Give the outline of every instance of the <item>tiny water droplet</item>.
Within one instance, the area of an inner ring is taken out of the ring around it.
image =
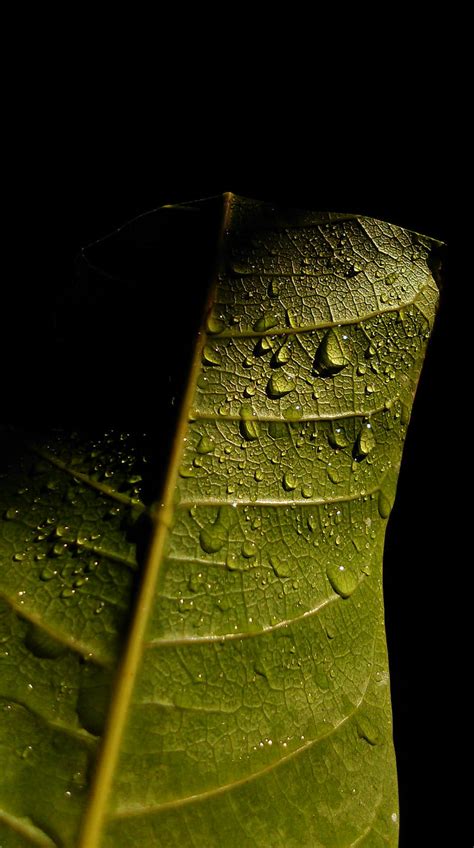
[[[61,591],[60,596],[62,598],[68,598],[72,597],[75,593],[75,592],[74,588],[66,587]]]
[[[297,404],[296,405],[292,405],[286,408],[283,412],[283,416],[286,420],[291,421],[299,421],[302,416],[302,410],[301,405]]]
[[[195,472],[192,466],[182,465],[179,468],[179,476],[185,479],[188,478],[193,477]]]
[[[331,446],[336,449],[341,449],[347,446],[348,442],[345,436],[344,430],[340,427],[332,427],[328,433],[328,441]]]
[[[256,387],[255,383],[250,383],[245,387],[244,392],[244,396],[249,398],[254,396],[256,391]]]
[[[261,482],[263,479],[263,472],[259,469],[257,469],[254,474],[254,478],[257,482]]]
[[[301,489],[302,496],[305,498],[311,498],[313,494],[313,488],[311,484],[304,484]]]

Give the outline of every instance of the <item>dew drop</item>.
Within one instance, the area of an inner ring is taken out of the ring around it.
[[[339,483],[341,481],[341,477],[339,471],[330,464],[328,464],[327,469],[327,475],[330,481],[335,484]]]
[[[227,528],[222,520],[225,513],[221,509],[214,524],[210,524],[202,528],[200,535],[200,543],[203,550],[207,553],[214,553],[220,550],[227,540]]]
[[[252,441],[258,439],[259,433],[258,423],[253,418],[253,412],[251,406],[248,404],[243,404],[240,408],[240,414],[241,420],[239,426],[240,432],[243,438],[247,441]]]
[[[272,350],[272,345],[270,339],[267,337],[262,337],[258,342],[255,348],[255,354],[259,356],[263,355],[267,353]]]
[[[203,455],[212,452],[214,449],[214,443],[207,435],[202,435],[198,443],[197,444],[196,449],[197,453]]]
[[[269,297],[274,298],[278,296],[280,287],[279,283],[277,279],[274,278],[270,280],[268,287],[268,293]]]
[[[212,315],[209,315],[206,326],[207,332],[211,334],[218,334],[222,332],[225,328],[225,323],[220,319]]]
[[[294,381],[288,380],[281,374],[273,374],[271,377],[267,385],[267,392],[270,397],[274,399],[282,397],[291,392],[295,389],[296,385]]]
[[[302,416],[302,410],[301,405],[297,404],[288,407],[283,411],[283,415],[286,420],[291,421],[299,421]]]
[[[274,572],[277,577],[282,578],[289,577],[291,574],[291,570],[289,562],[283,559],[274,555],[270,555],[270,563]]]
[[[285,344],[276,351],[272,360],[274,365],[278,366],[286,364],[290,360],[291,356],[291,351],[287,345]]]
[[[315,371],[322,376],[332,376],[340,371],[348,365],[348,361],[346,357],[342,341],[339,336],[338,332],[334,329],[329,329],[318,347],[315,358],[314,367]]]
[[[348,598],[354,591],[358,584],[358,580],[356,574],[348,567],[334,563],[331,563],[328,567],[326,572],[330,583],[334,590],[343,598]]]
[[[295,475],[291,472],[286,472],[283,476],[282,481],[283,488],[287,491],[291,491],[297,488],[297,479]]]
[[[189,478],[194,476],[194,470],[192,466],[185,465],[181,465],[179,468],[179,476],[185,479]]]
[[[58,641],[46,631],[34,624],[29,624],[25,639],[25,645],[31,653],[40,658],[51,659],[56,658],[65,653],[66,647]]]
[[[376,745],[379,739],[379,732],[367,715],[360,714],[357,719],[357,731],[360,738],[362,738],[372,746]]]
[[[256,556],[257,552],[257,546],[253,541],[249,540],[245,540],[242,546],[242,555],[246,558],[252,558]]]
[[[331,446],[336,449],[341,449],[347,446],[348,442],[345,436],[344,430],[340,427],[332,427],[328,434],[328,441]]]
[[[12,507],[10,508],[9,508],[5,511],[4,516],[6,520],[13,520],[19,517],[19,509]]]
[[[254,478],[257,482],[261,482],[263,479],[263,472],[259,469],[257,469],[254,474]]]
[[[219,351],[215,348],[209,345],[205,345],[203,351],[202,356],[202,360],[205,365],[213,366],[217,366],[221,365],[222,357]]]
[[[382,519],[387,519],[390,514],[392,506],[390,501],[384,493],[384,492],[380,490],[378,498],[378,508],[379,514]]]
[[[268,330],[274,327],[279,323],[279,319],[275,315],[269,314],[265,314],[258,319],[253,325],[253,329],[258,332],[263,332]]]
[[[313,488],[311,484],[304,484],[301,489],[302,496],[305,498],[311,498],[313,494]]]
[[[365,424],[362,428],[357,438],[354,448],[354,454],[357,459],[363,459],[372,451],[376,444],[376,442],[372,426],[369,424]]]

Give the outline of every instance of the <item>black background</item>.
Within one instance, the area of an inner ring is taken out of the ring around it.
[[[366,214],[387,220],[449,242],[454,176],[453,156],[447,152],[443,110],[435,100],[426,103],[418,87],[403,87],[374,114],[368,93],[361,108],[349,109],[343,96],[330,121],[325,102],[266,99],[273,82],[268,77],[251,105],[235,79],[226,94],[188,80],[186,96],[175,88],[171,97],[164,81],[136,107],[130,97],[124,107],[120,99],[120,79],[95,92],[94,102],[79,93],[43,100],[38,92],[10,167],[15,184],[15,212],[8,250],[13,260],[4,287],[2,354],[11,398],[6,417],[35,420],[57,410],[55,398],[78,393],[78,409],[88,408],[87,386],[68,385],[64,364],[41,358],[41,340],[50,329],[54,301],[73,279],[75,258],[80,249],[136,215],[163,204],[204,197],[228,191],[289,206]],[[446,444],[456,424],[446,418],[443,402],[452,373],[456,282],[449,253],[442,306],[419,389],[410,426],[396,504],[389,522],[385,559],[385,595],[401,805],[401,848],[423,844],[442,845],[441,832],[449,833],[453,814],[457,814],[456,768],[454,758],[456,720],[451,701],[456,682],[452,645],[458,629],[451,597],[460,588],[446,583],[450,570],[455,568],[451,529],[457,522],[449,497],[454,474]],[[121,339],[113,339],[111,348],[117,369],[127,354]],[[76,344],[92,345],[86,327]]]

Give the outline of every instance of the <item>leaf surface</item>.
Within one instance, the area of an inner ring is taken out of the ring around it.
[[[362,217],[292,212],[226,195],[217,269],[195,351],[161,499],[150,510],[140,488],[156,446],[112,433],[95,438],[56,431],[47,436],[11,437],[1,493],[0,574],[2,672],[0,676],[2,768],[0,795],[0,844],[51,846],[197,846],[365,848],[397,844],[398,813],[382,591],[382,558],[385,529],[393,502],[405,432],[439,293],[430,269],[435,242],[389,224]]]

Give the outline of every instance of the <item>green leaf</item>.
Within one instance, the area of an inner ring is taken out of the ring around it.
[[[0,541],[1,746],[0,843],[6,846],[79,846],[85,848],[164,846],[283,848],[298,846],[374,848],[397,844],[398,809],[382,594],[382,552],[410,410],[439,295],[429,267],[437,242],[382,222],[360,217],[283,211],[230,195],[225,198],[218,264],[192,362],[161,499],[152,506],[141,488],[158,447],[112,430],[98,437],[62,432],[4,435]]]

